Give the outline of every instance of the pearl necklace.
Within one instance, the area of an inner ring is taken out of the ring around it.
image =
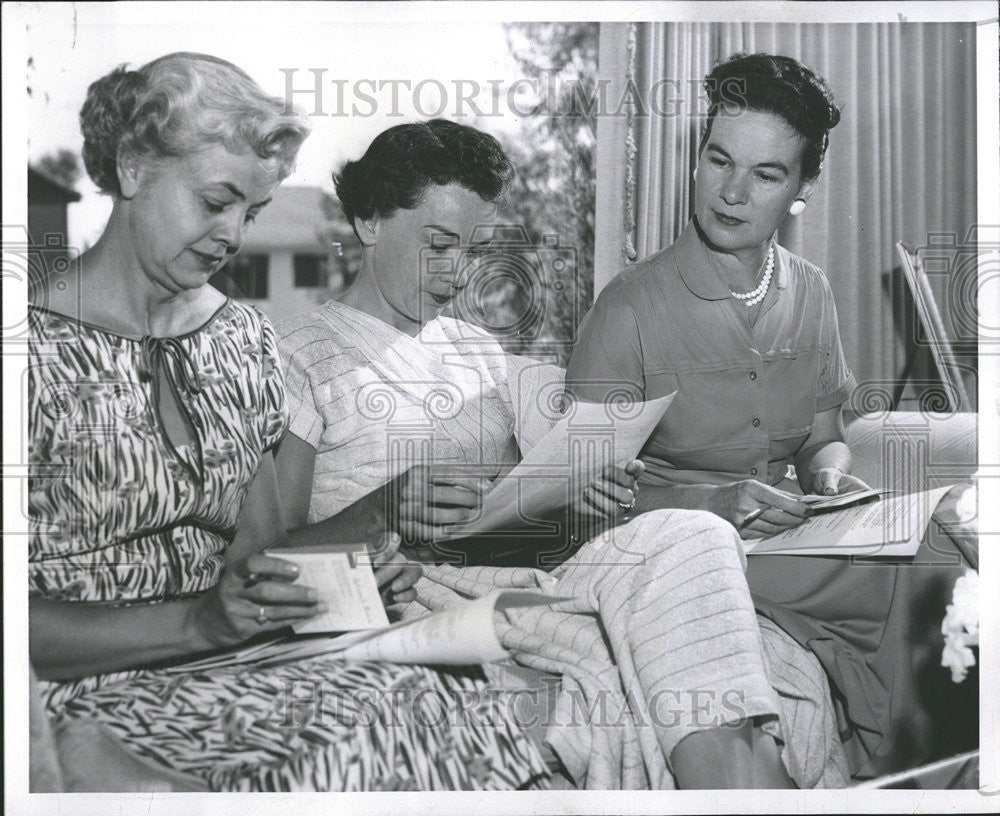
[[[754,290],[744,293],[738,293],[730,290],[731,295],[735,298],[743,302],[748,307],[753,306],[762,301],[767,293],[773,272],[774,262],[774,246],[773,241],[769,246],[768,252],[764,267],[764,273],[760,283]]]

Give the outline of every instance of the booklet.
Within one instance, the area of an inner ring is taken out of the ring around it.
[[[926,531],[934,510],[941,499],[954,485],[886,499],[874,503],[838,508],[810,519],[799,526],[769,538],[744,540],[744,551],[749,555],[779,554],[784,555],[844,555],[905,557],[915,554]]]
[[[317,547],[289,547],[271,548],[264,554],[296,563],[299,569],[299,582],[317,590],[319,601],[326,604],[328,611],[323,615],[294,626],[297,635],[325,632],[343,632],[389,626],[389,622],[379,592],[370,557],[364,544],[352,544]]]
[[[811,515],[823,513],[878,500],[881,496],[890,494],[896,491],[871,489],[859,490],[847,493],[830,496],[812,494],[795,497],[809,506]]]

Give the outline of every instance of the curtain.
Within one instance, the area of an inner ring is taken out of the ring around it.
[[[976,334],[974,265],[967,262],[976,221],[976,95],[975,32],[973,24],[881,24],[639,23],[602,25],[602,76],[620,76],[627,102],[612,144],[598,142],[598,211],[604,210],[603,229],[598,230],[596,290],[627,265],[673,242],[690,217],[692,174],[706,106],[700,82],[715,61],[732,53],[764,51],[794,57],[825,77],[842,109],[842,121],[833,131],[818,187],[802,217],[790,218],[779,232],[779,243],[824,269],[835,294],[846,355],[859,380],[873,393],[890,394],[913,356],[908,372],[917,382],[934,380],[934,372],[894,248],[897,240],[927,251],[926,270],[951,339],[974,354]],[[625,166],[625,173],[609,173],[613,160]],[[611,195],[617,196],[619,219],[607,217],[615,208]],[[975,359],[964,357],[962,363],[974,373]],[[602,193],[602,171],[609,188]]]

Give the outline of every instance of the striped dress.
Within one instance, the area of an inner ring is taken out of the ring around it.
[[[523,720],[538,729],[576,785],[592,789],[675,787],[669,757],[677,743],[690,733],[752,717],[779,740],[788,770],[802,788],[845,785],[847,776],[826,679],[816,659],[770,622],[756,616],[744,575],[746,563],[736,530],[714,515],[687,511],[660,511],[643,515],[592,540],[553,572],[520,568],[428,566],[417,585],[418,597],[406,614],[422,614],[504,586],[530,588],[573,599],[545,607],[507,611],[497,621],[500,636],[518,664],[560,678],[558,693]],[[279,348],[286,366],[291,432],[317,451],[309,521],[330,517],[421,460],[460,467],[498,469],[512,434],[526,451],[558,411],[552,367],[506,355],[492,338],[469,325],[442,315],[411,338],[370,316],[333,301],[279,326]]]
[[[29,385],[30,519],[29,585],[32,596],[75,603],[153,603],[203,592],[217,583],[245,494],[263,453],[281,438],[287,425],[287,407],[273,328],[254,308],[229,300],[203,327],[187,335],[161,339],[125,337],[39,308],[30,309]],[[175,675],[151,670],[117,673],[68,683],[41,683],[49,715],[57,725],[74,718],[95,721],[144,758],[195,778],[215,790],[285,790],[510,789],[532,784],[547,771],[538,748],[511,718],[506,696],[488,690],[480,670],[437,671],[427,668],[316,659],[264,670],[231,669]],[[172,441],[161,414],[168,388],[191,438]]]

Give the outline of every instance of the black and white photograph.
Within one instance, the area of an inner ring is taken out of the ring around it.
[[[628,813],[993,812],[1000,800],[1000,503],[1000,169],[997,4],[989,2],[323,2],[319,1],[3,2],[3,399],[4,811],[11,814]]]

